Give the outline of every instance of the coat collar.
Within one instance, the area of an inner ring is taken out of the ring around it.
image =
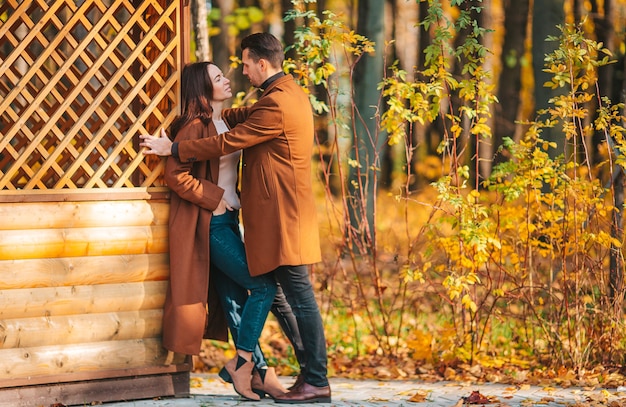
[[[282,71],[279,72],[266,79],[260,87],[260,90],[263,91],[267,89],[273,82],[282,77],[286,74]]]
[[[267,92],[280,84],[285,82],[289,80],[293,80],[293,76],[290,74],[285,74],[271,82],[266,89],[262,90],[261,97],[266,94],[269,93]]]

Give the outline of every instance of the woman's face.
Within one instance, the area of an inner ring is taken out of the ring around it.
[[[209,76],[212,82],[213,90],[213,101],[223,101],[233,96],[230,86],[230,80],[225,77],[220,69],[216,66],[211,64],[208,67]]]

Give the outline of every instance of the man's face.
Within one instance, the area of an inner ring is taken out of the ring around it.
[[[244,49],[242,53],[243,74],[248,78],[251,84],[255,87],[260,87],[265,80],[263,68],[265,61],[261,60],[255,62],[249,57],[248,49]]]

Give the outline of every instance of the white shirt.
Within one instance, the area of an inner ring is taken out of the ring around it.
[[[223,198],[232,208],[237,209],[241,208],[240,200],[236,190],[238,168],[238,164],[241,156],[241,150],[237,151],[224,156],[220,157],[219,172],[218,183],[216,184],[224,190]],[[213,120],[215,127],[219,135],[229,130],[226,124],[223,120]]]

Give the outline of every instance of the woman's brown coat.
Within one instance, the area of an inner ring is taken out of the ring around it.
[[[290,74],[273,81],[251,108],[228,109],[223,112],[224,119],[232,126],[245,119],[243,123],[218,136],[194,141],[181,141],[178,145],[178,155],[181,162],[203,161],[243,149],[242,163],[241,200],[247,259],[251,275],[255,276],[272,271],[282,265],[302,265],[315,263],[321,260],[317,213],[312,187],[311,159],[314,140],[313,114],[308,97]]]
[[[226,319],[213,285],[210,285],[209,230],[212,213],[220,203],[224,190],[217,186],[219,160],[205,161],[193,163],[182,163],[171,156],[166,162],[165,181],[172,190],[169,223],[170,281],[165,301],[163,320],[163,346],[167,349],[179,353],[192,355],[199,353],[203,337],[227,341],[228,337]],[[180,130],[176,137],[177,141],[198,139],[217,136],[214,124],[206,125],[196,119]]]

